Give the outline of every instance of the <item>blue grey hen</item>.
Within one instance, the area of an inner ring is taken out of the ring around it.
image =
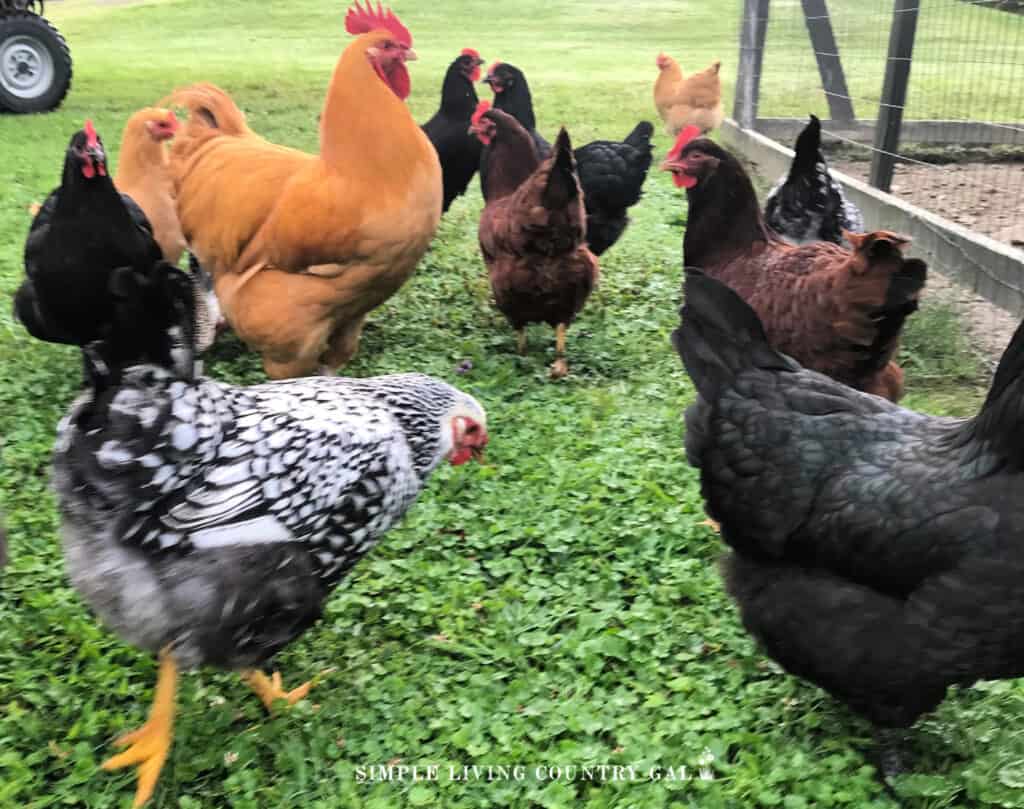
[[[65,555],[71,583],[107,626],[128,643],[161,655],[160,675],[149,722],[120,741],[132,746],[103,765],[108,769],[139,765],[136,807],[148,799],[171,744],[177,670],[206,664],[238,671],[269,708],[280,697],[292,703],[306,694],[308,685],[286,693],[277,674],[272,679],[257,669],[314,623],[334,585],[409,509],[435,468],[446,459],[457,465],[479,455],[487,442],[485,411],[472,397],[439,380],[415,373],[364,379],[318,377],[238,387],[191,374],[191,362],[173,362],[167,346],[158,345],[126,359],[102,346],[92,348],[92,387],[75,402],[59,426],[54,462]],[[191,313],[191,286],[182,272],[162,269],[149,276],[127,269],[114,287],[125,297],[124,318],[165,328],[159,317],[169,298],[185,318]]]
[[[1024,325],[1020,326],[1002,358],[983,408],[971,419],[940,418],[913,412],[804,368],[770,346],[755,312],[730,288],[697,271],[688,270],[681,324],[672,337],[699,395],[686,414],[686,454],[700,471],[703,497],[732,552],[724,566],[728,588],[739,605],[744,624],[782,667],[828,691],[881,729],[883,774],[900,770],[902,731],[943,701],[949,685],[1024,675],[1024,508],[1020,496],[1024,475],[1024,443],[1020,426],[1024,388]]]

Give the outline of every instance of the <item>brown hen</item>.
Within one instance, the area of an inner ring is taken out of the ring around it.
[[[565,332],[582,308],[598,278],[598,261],[586,245],[586,216],[570,139],[564,128],[560,131],[550,157],[542,162],[538,157],[532,137],[514,118],[483,101],[474,115],[472,130],[490,150],[487,199],[479,227],[480,247],[489,272],[496,305],[518,332],[519,353],[526,351],[525,325],[542,321],[556,329],[556,359],[550,371],[553,378],[563,377],[569,373],[565,355]]]
[[[903,370],[893,361],[905,319],[918,308],[918,296],[926,281],[927,265],[921,260],[903,258],[910,239],[887,231],[845,235],[853,249],[821,241],[794,247],[781,241],[765,226],[753,185],[737,158],[710,140],[696,137],[696,127],[684,130],[661,168],[673,172],[676,185],[687,189],[689,208],[683,248],[685,266],[701,268],[706,274],[730,286],[745,299],[761,319],[773,347],[795,358],[802,366],[823,373],[857,389],[896,401],[903,395]]]

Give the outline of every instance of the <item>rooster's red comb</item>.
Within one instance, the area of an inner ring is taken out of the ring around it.
[[[86,148],[94,148],[98,146],[98,136],[94,126],[91,120],[87,119],[84,124],[83,128],[86,135]]]
[[[701,135],[701,129],[694,125],[687,125],[679,134],[673,147],[667,156],[667,159],[673,159],[679,156],[682,150],[692,141]]]
[[[483,115],[491,109],[491,101],[484,99],[479,102],[471,118],[471,124],[475,126],[479,123]]]
[[[357,0],[347,12],[345,20],[346,31],[350,34],[357,35],[380,29],[387,30],[400,43],[408,47],[412,45],[411,34],[390,9],[386,9],[379,0],[374,9],[372,0],[366,0],[365,9]]]
[[[475,59],[481,59],[478,51],[472,48],[465,48],[461,51],[460,55],[464,55],[472,57]]]

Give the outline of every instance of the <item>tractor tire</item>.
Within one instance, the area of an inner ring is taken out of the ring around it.
[[[72,77],[72,62],[68,47],[63,37],[46,19],[30,12],[19,11],[11,13],[0,13],[0,109],[16,113],[28,113],[49,111],[59,106],[69,91]]]

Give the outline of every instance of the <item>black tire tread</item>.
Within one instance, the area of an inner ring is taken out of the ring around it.
[[[60,106],[70,90],[73,76],[72,60],[69,47],[63,36],[55,26],[44,17],[29,11],[8,11],[0,6],[0,29],[6,22],[22,20],[36,26],[43,26],[52,34],[59,49],[58,59],[66,68],[66,78],[57,97],[49,99],[45,107],[35,108],[34,104],[38,103],[39,99],[33,99],[27,103],[27,107],[21,109],[0,97],[0,110],[17,113],[24,112],[42,112],[52,110]],[[59,84],[60,66],[55,63],[55,74],[58,78]]]

